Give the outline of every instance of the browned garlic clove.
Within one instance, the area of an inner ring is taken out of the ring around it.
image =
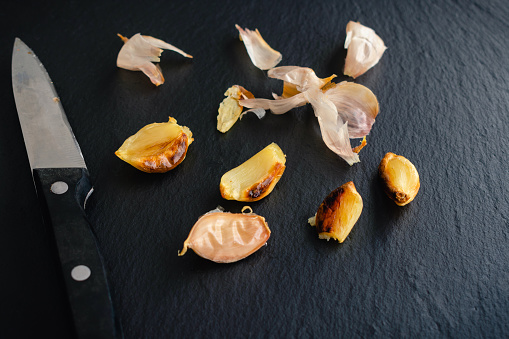
[[[224,94],[226,97],[222,102],[218,110],[217,123],[217,128],[220,132],[225,133],[236,123],[240,116],[243,108],[244,107],[238,103],[241,98],[248,99],[252,99],[254,98],[253,94],[241,86],[237,85],[234,85],[227,90]]]
[[[266,243],[270,236],[270,230],[264,218],[254,213],[229,213],[216,209],[200,217],[191,230],[187,239],[185,240],[183,248],[178,255],[181,256],[185,254],[190,247],[197,255],[209,260],[220,263],[230,263],[238,261],[245,258],[258,250]]]
[[[363,208],[363,202],[361,196],[356,190],[354,183],[350,181],[331,192],[324,200],[318,209],[316,215],[308,220],[311,225],[316,227],[320,239],[328,239],[332,238],[341,243],[345,240],[360,216]]]
[[[188,147],[193,141],[192,133],[188,127],[178,125],[176,120],[170,116],[168,123],[156,123],[150,124],[142,128],[134,135],[125,140],[123,144],[115,153],[118,157],[140,170],[149,173],[164,173],[174,168],[183,161],[187,153]]]
[[[242,164],[224,174],[221,179],[220,184],[220,191],[223,198],[230,200],[244,201],[247,202],[260,200],[266,196],[272,191],[284,172],[285,168],[286,157],[278,145],[274,143],[272,143]]]
[[[389,152],[383,157],[378,169],[379,173],[384,185],[384,189],[388,196],[399,206],[403,206],[409,203],[414,199],[418,192],[420,187],[420,182],[419,175],[414,165],[407,159],[405,157]]]

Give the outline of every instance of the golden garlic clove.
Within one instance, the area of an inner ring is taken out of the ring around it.
[[[123,144],[115,153],[118,157],[140,170],[149,173],[164,173],[174,168],[184,160],[189,146],[193,141],[192,134],[188,127],[178,125],[176,120],[170,116],[168,123],[156,123],[150,124],[142,128],[134,135],[128,138]]]
[[[417,194],[420,187],[420,182],[419,175],[414,165],[409,160],[404,157],[388,152],[382,160],[378,168],[379,174],[383,182],[385,191],[390,198],[399,206],[404,206],[413,200]]]
[[[266,196],[272,191],[282,175],[285,169],[286,157],[278,145],[274,143],[272,143],[239,166],[229,171],[222,176],[220,183],[220,191],[223,198],[230,200],[244,201],[247,202],[260,200]]]
[[[315,217],[310,218],[308,221],[312,226],[316,226],[320,239],[328,239],[332,238],[341,243],[345,240],[360,216],[363,208],[363,202],[361,196],[356,190],[354,183],[351,180],[333,191],[327,196],[319,207]]]
[[[270,236],[270,230],[264,218],[253,213],[229,213],[216,209],[200,217],[191,230],[188,237],[185,241],[182,251],[179,252],[179,256],[184,255],[190,247],[197,255],[215,262],[222,263],[231,263],[245,258],[255,252],[265,244]]]

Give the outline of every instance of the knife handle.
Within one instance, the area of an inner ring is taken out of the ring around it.
[[[122,333],[120,325],[116,320],[101,256],[97,246],[95,237],[86,218],[82,207],[91,188],[88,178],[88,171],[84,168],[56,168],[54,169],[33,169],[34,179],[39,197],[46,210],[43,210],[46,222],[52,226],[71,309],[78,338],[122,338]]]

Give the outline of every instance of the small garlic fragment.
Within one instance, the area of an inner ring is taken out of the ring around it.
[[[174,168],[182,162],[186,156],[188,147],[193,141],[192,133],[188,127],[178,125],[176,120],[170,116],[168,123],[157,123],[149,124],[127,139],[115,153],[118,157],[140,170],[149,173],[164,173]]]
[[[220,190],[222,197],[229,200],[246,201],[256,201],[262,199],[272,191],[284,172],[286,159],[285,155],[277,144],[272,143],[239,166],[229,171],[222,176],[220,183]]]
[[[270,236],[270,230],[264,218],[254,213],[243,213],[247,209],[251,207],[244,207],[242,213],[229,213],[216,209],[200,217],[191,230],[188,237],[185,241],[182,250],[178,255],[183,256],[189,247],[198,255],[206,259],[219,263],[230,263],[238,261],[245,258],[258,250],[266,243]]]
[[[224,94],[226,97],[222,102],[218,110],[217,123],[217,128],[220,132],[225,133],[235,124],[242,112],[243,106],[238,103],[241,98],[247,99],[251,99],[255,97],[248,91],[243,87],[238,85],[234,85],[227,90]]]
[[[379,173],[384,185],[384,189],[387,195],[399,206],[403,206],[409,203],[414,199],[418,192],[420,187],[420,182],[419,175],[414,165],[407,159],[405,157],[389,152],[383,157],[378,169]]]
[[[360,216],[363,208],[363,202],[361,196],[356,190],[354,183],[350,181],[331,192],[324,200],[319,207],[315,216],[308,219],[309,224],[316,227],[320,239],[325,239],[330,240],[331,237],[341,243],[345,240]]]
[[[374,30],[357,22],[350,21],[347,25],[346,30],[346,37],[344,47],[347,51],[347,56],[345,61],[344,74],[355,78],[363,74],[368,70],[377,64],[380,59],[387,48],[384,44],[383,40],[376,34]]]

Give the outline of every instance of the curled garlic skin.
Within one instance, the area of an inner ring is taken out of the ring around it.
[[[316,228],[320,239],[330,240],[331,238],[336,240],[340,243],[344,242],[362,213],[363,205],[362,198],[356,189],[355,184],[351,181],[339,187],[330,193],[323,201],[319,207],[315,216],[308,219],[308,223]]]
[[[356,78],[364,73],[378,63],[383,54],[387,48],[381,38],[376,34],[374,30],[357,22],[350,21],[347,25],[346,30],[346,37],[344,47],[347,51],[347,56],[345,61],[344,74],[351,77]]]
[[[164,173],[174,168],[178,165],[185,159],[189,145],[193,142],[192,133],[188,127],[178,125],[176,120],[170,116],[168,123],[154,123],[145,126],[135,134],[126,139],[122,145],[114,154],[121,159],[142,171],[149,173]]]
[[[273,95],[276,100],[256,98],[238,101],[243,106],[255,109],[268,109],[274,114],[283,114],[296,107],[310,103],[319,122],[322,137],[327,147],[341,157],[350,165],[360,161],[358,153],[365,144],[365,138],[361,143],[362,147],[351,148],[350,138],[363,138],[368,135],[379,112],[379,103],[372,91],[362,85],[344,81],[338,84],[331,82],[335,75],[322,79],[318,78],[312,69],[303,67],[291,66],[281,66],[268,71],[268,76],[284,80],[284,88],[282,96]]]
[[[243,29],[238,25],[235,26],[239,32],[241,40],[243,41],[249,56],[253,64],[257,67],[262,70],[267,70],[272,68],[276,66],[282,59],[281,53],[275,50],[268,45],[262,37],[257,28],[253,31],[247,28]]]
[[[152,62],[159,62],[163,49],[166,49],[174,51],[188,58],[192,58],[192,56],[177,48],[176,47],[161,40],[150,36],[145,36],[138,33],[129,39],[126,38],[119,34],[118,34],[124,43],[117,57],[117,66],[128,70],[137,71],[141,71],[149,77],[152,83],[158,86],[164,83],[165,80],[159,67],[153,64]]]
[[[407,159],[405,157],[389,152],[383,157],[378,169],[379,175],[383,183],[386,194],[399,206],[403,206],[414,200],[420,188],[420,180],[419,175],[414,165]]]
[[[191,230],[188,237],[185,241],[182,250],[178,255],[183,256],[187,251],[190,248],[198,255],[206,259],[219,263],[232,263],[245,258],[258,250],[266,243],[270,236],[270,230],[264,218],[252,212],[251,207],[244,207],[243,210],[249,209],[252,213],[232,213],[224,212],[219,209],[213,210],[199,218]]]

